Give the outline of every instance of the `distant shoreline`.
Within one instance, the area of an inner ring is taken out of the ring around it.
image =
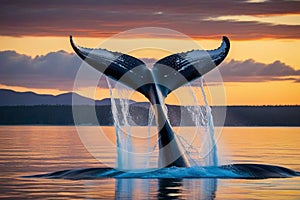
[[[219,120],[217,113],[225,107],[218,106],[212,106],[212,113],[214,117],[214,123],[216,127],[222,127],[223,125],[227,127],[296,127],[300,126],[300,106],[227,106],[225,124],[222,116]],[[74,126],[72,106],[68,105],[37,105],[35,106],[0,106],[0,125],[39,126]],[[82,113],[87,113],[92,108],[96,110],[97,120],[88,115],[84,115],[80,118],[75,120],[82,126],[113,126],[114,123],[110,105],[94,106],[86,105],[88,106],[77,106],[78,109],[81,109]],[[168,105],[168,112],[170,121],[173,126],[194,126],[192,119],[189,115],[183,123],[180,118],[181,114],[187,112],[186,108],[172,105]],[[138,126],[147,126],[148,118],[148,107],[137,104],[132,104],[130,107],[130,111],[133,117],[134,124]]]

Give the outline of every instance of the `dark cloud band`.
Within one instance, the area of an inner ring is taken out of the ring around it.
[[[215,21],[207,21],[206,18],[228,15],[259,15],[300,14],[299,8],[300,6],[300,1],[271,0],[260,3],[246,3],[249,1],[237,0],[228,0],[225,4],[223,0],[209,1],[181,1],[177,0],[173,1],[126,1],[126,4],[114,1],[30,1],[2,1],[0,9],[0,35],[19,36],[29,35],[46,36],[65,36],[71,34],[79,36],[108,37],[114,34],[133,28],[145,26],[156,26],[173,29],[184,33],[194,37],[208,37],[215,38],[221,35],[227,35],[234,39],[265,38],[263,37],[280,38],[300,38],[300,27],[296,25],[272,25],[265,23],[253,22]]]

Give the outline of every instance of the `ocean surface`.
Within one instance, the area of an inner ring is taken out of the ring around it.
[[[136,178],[108,178],[85,180],[53,179],[39,178],[23,178],[27,176],[54,172],[62,170],[113,166],[116,161],[116,150],[107,143],[115,144],[115,139],[113,127],[101,127],[105,133],[105,137],[93,134],[99,131],[99,127],[78,127],[86,131],[86,135],[93,135],[92,140],[87,148],[87,138],[77,132],[76,128],[71,126],[0,126],[0,166],[1,170],[0,177],[0,198],[13,199],[143,199],[300,199],[300,177],[259,179],[211,178],[150,178],[146,179]],[[300,127],[227,127],[218,131],[217,146],[220,164],[233,164],[244,163],[267,164],[281,166],[300,172]],[[182,127],[188,134],[193,132],[190,127]],[[139,127],[135,131],[147,131],[147,127]]]

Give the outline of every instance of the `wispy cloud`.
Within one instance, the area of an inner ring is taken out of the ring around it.
[[[300,28],[299,24],[289,23],[285,22],[279,23],[274,19],[271,26],[268,20],[264,22],[258,20],[257,16],[267,16],[276,15],[279,17],[294,14],[298,16],[300,13],[299,9],[300,1],[275,0],[263,1],[227,0],[225,4],[223,0],[207,1],[198,1],[194,0],[186,1],[175,0],[171,2],[150,0],[143,1],[133,0],[123,4],[116,0],[104,1],[81,1],[77,0],[73,1],[29,1],[2,1],[0,9],[0,35],[19,36],[29,35],[48,36],[65,36],[71,33],[78,36],[93,36],[91,37],[108,36],[132,28],[147,26],[157,26],[174,29],[194,37],[208,37],[215,38],[221,35],[228,35],[232,38],[241,39],[270,37],[275,38],[300,38]],[[243,15],[250,19],[237,20],[231,17]],[[223,20],[225,16],[231,16],[230,19]],[[207,21],[207,19],[218,19],[211,21]]]
[[[288,15],[290,14],[286,15],[282,15],[262,16],[240,15],[230,15],[226,16],[210,17],[203,20],[212,21],[223,21],[242,22],[246,22],[261,23],[265,23],[275,25],[285,25],[296,26],[300,26],[300,14]]]
[[[248,0],[245,2],[250,3],[263,3],[269,1],[267,0]]]
[[[286,64],[279,61],[275,61],[272,63],[268,64],[257,62],[251,59],[247,59],[249,60],[241,61],[231,60],[230,62],[224,63],[219,68],[220,71],[224,80],[228,82],[250,82],[273,81],[285,81],[283,80],[295,81],[296,79],[292,77],[300,77],[300,70],[296,70],[290,66],[286,65]]]

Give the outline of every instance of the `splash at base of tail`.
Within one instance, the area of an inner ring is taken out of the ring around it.
[[[117,178],[117,179],[128,178],[134,178],[147,179],[156,178],[160,179],[169,178],[219,178],[246,179],[255,179],[278,178],[287,178],[296,176],[300,176],[300,172],[294,171],[290,169],[284,167],[272,165],[256,164],[233,164],[229,165],[225,165],[217,167],[192,167],[186,168],[178,167],[155,169],[136,170],[125,172],[117,169],[111,168],[92,168],[80,169],[66,170],[49,173],[30,176],[26,176],[23,178],[37,178],[60,179],[73,179],[75,180],[90,179]]]

